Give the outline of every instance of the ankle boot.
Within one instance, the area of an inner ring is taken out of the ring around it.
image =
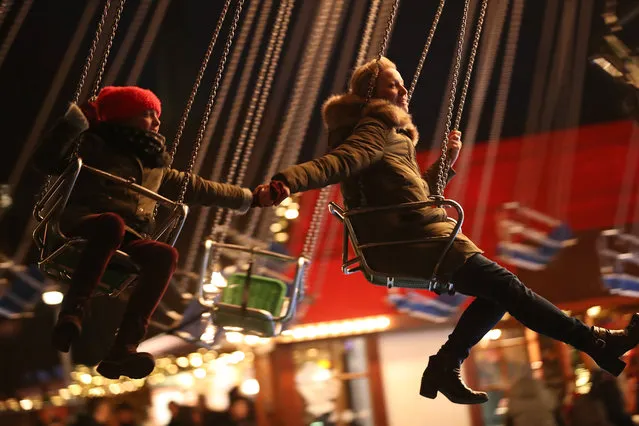
[[[620,359],[624,354],[635,347],[639,344],[639,313],[634,313],[626,328],[622,330],[611,330],[595,326],[591,327],[590,332],[581,345],[574,346],[586,353],[603,369],[616,376],[622,372],[626,365],[626,363]]]
[[[146,327],[142,319],[130,317],[125,317],[111,349],[107,356],[101,361],[97,367],[97,372],[103,376],[110,379],[119,379],[121,375],[134,379],[139,379],[149,376],[155,367],[155,363],[154,358],[151,354],[143,352],[137,352],[137,348],[146,333]]]
[[[82,322],[87,301],[87,298],[78,298],[67,295],[64,301],[57,321],[54,327],[52,337],[52,344],[55,349],[61,352],[69,352],[72,342],[78,338],[82,331]]]
[[[488,399],[486,392],[478,392],[471,389],[465,384],[461,376],[460,371],[461,362],[453,357],[447,357],[445,354],[440,353],[430,357],[428,365],[423,374],[420,389],[420,395],[428,398],[433,399],[437,396],[437,392],[441,392],[445,396],[452,402],[458,404],[476,404],[485,403]]]

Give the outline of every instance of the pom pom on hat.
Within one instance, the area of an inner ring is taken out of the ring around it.
[[[102,88],[94,102],[91,103],[96,113],[97,121],[115,121],[126,120],[137,116],[148,110],[155,110],[160,117],[161,113],[161,103],[159,99],[152,91],[135,86],[107,86]]]

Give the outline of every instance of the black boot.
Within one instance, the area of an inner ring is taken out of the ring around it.
[[[620,359],[624,354],[635,347],[639,344],[639,313],[634,313],[626,328],[622,330],[609,330],[604,328],[593,326],[588,335],[575,345],[576,348],[586,353],[603,369],[616,376],[622,372],[626,365],[624,361]]]
[[[108,355],[101,361],[97,367],[97,372],[103,376],[110,379],[119,379],[121,375],[134,379],[139,379],[149,376],[155,367],[155,363],[154,358],[151,354],[143,352],[137,352],[137,347],[143,338],[146,332],[146,325],[142,319],[130,316],[125,316],[114,343]]]
[[[428,365],[423,374],[420,389],[420,395],[428,398],[433,399],[437,396],[437,392],[441,392],[445,396],[452,402],[458,404],[476,404],[485,403],[488,399],[486,392],[477,392],[467,387],[462,378],[460,372],[460,368],[461,362],[454,357],[449,357],[442,353],[430,357]]]
[[[78,338],[82,331],[82,322],[87,302],[87,298],[78,298],[71,295],[67,295],[64,300],[62,306],[58,319],[54,327],[52,337],[52,344],[54,348],[61,352],[69,352],[72,342]]]

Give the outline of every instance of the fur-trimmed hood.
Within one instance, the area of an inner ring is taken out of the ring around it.
[[[331,96],[324,104],[322,110],[324,122],[329,131],[334,131],[343,128],[352,129],[362,117],[368,116],[380,119],[388,125],[396,128],[400,128],[405,130],[415,146],[419,140],[419,135],[417,129],[413,123],[411,115],[409,113],[385,100],[381,99],[373,99],[365,106],[365,99],[357,95],[350,93],[343,94]]]

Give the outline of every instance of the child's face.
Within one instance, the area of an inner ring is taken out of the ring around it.
[[[139,115],[128,120],[125,124],[144,130],[158,133],[159,131],[161,122],[160,122],[157,111],[151,109],[145,111]]]

